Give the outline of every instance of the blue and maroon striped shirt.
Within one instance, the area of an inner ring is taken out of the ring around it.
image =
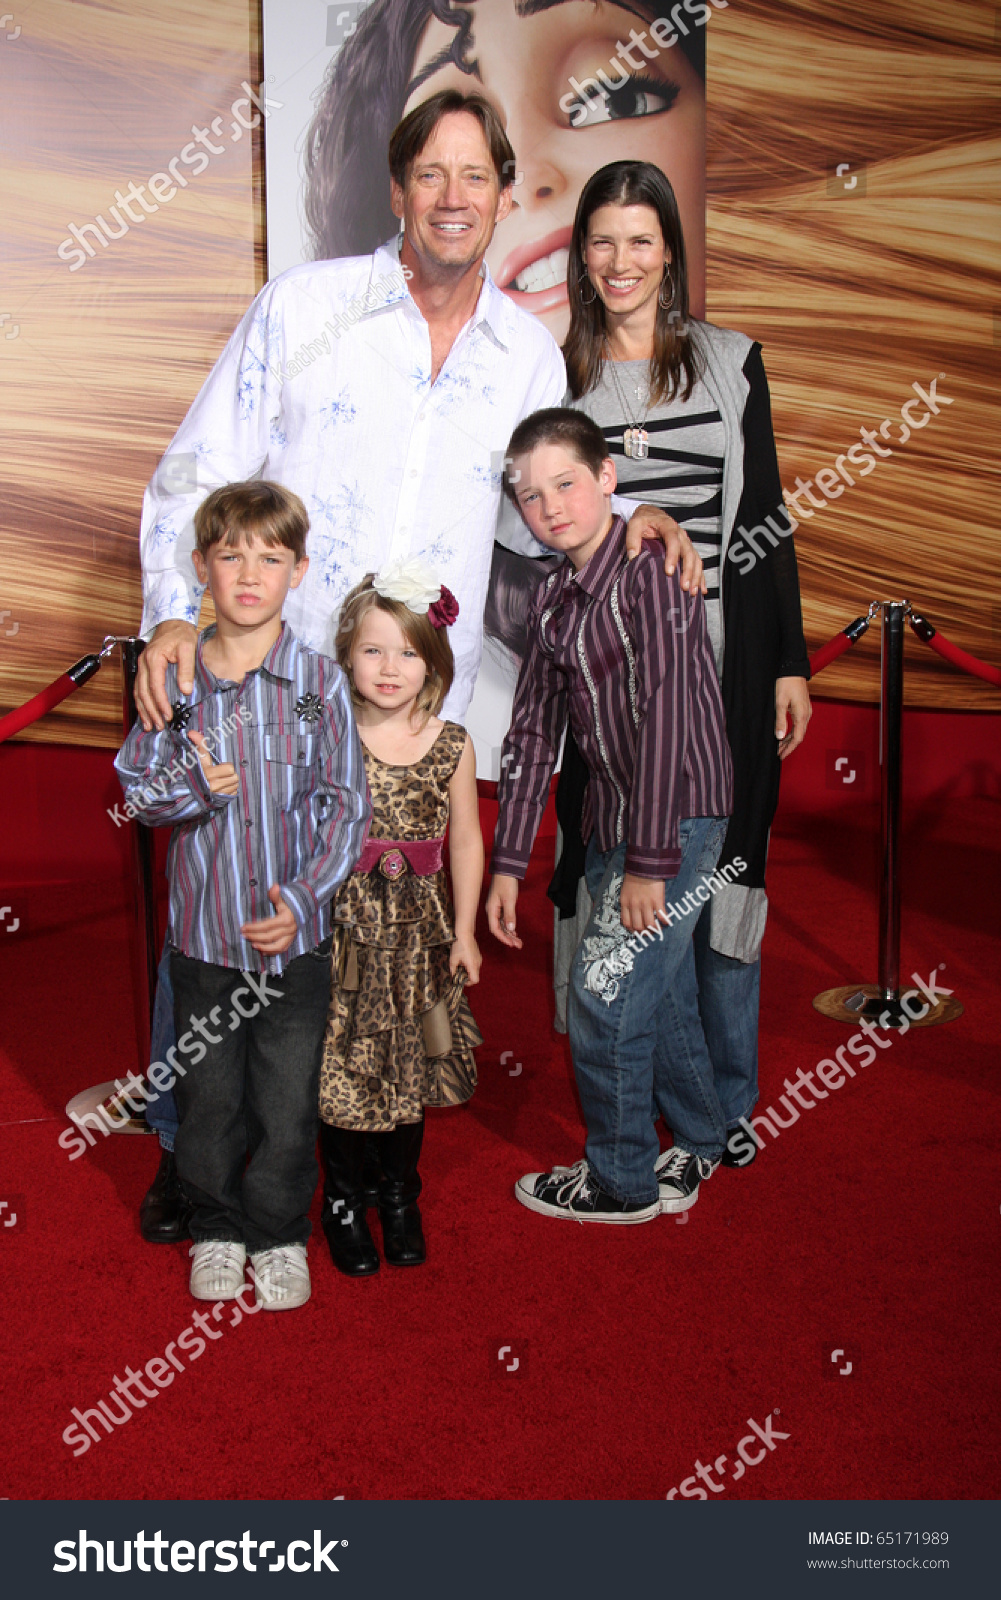
[[[661,547],[646,546],[631,563],[625,557],[625,523],[617,517],[601,546],[577,573],[567,560],[539,587],[528,620],[530,643],[518,681],[511,726],[502,752],[498,818],[491,870],[523,878],[547,797],[568,713],[577,744],[590,773],[582,826],[584,839],[593,834],[602,853],[627,841],[626,871],[648,879],[672,879],[681,867],[679,821],[689,817],[728,817],[732,806],[732,771],[722,703],[701,596],[683,592],[678,575],[666,576]]]
[[[346,680],[336,661],[307,649],[286,625],[262,664],[239,683],[217,679],[205,665],[199,636],[193,694],[185,700],[178,692],[175,666],[167,666],[167,691],[179,726],[145,732],[137,720],[115,762],[129,808],[146,825],[176,824],[168,855],[170,941],[183,954],[219,966],[279,974],[292,959],[315,948],[330,933],[330,900],[361,854],[371,810],[363,757]],[[241,936],[239,926],[274,914],[267,890],[277,882],[300,927],[289,949],[279,956],[263,956]],[[212,795],[190,736],[194,731],[204,734],[215,763],[232,762],[240,781],[237,795]]]

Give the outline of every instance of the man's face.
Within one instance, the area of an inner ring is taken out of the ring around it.
[[[391,183],[392,212],[404,220],[406,240],[416,256],[437,269],[464,271],[481,260],[492,238],[496,223],[509,213],[512,201],[512,188],[501,189],[483,130],[473,114],[458,112],[444,116],[422,152],[411,164],[404,187]]]
[[[561,443],[542,444],[528,454],[512,458],[511,479],[522,516],[533,535],[552,550],[567,555],[576,569],[582,567],[602,544],[611,522],[610,497],[616,486],[615,468],[610,458],[603,461],[597,477]]]

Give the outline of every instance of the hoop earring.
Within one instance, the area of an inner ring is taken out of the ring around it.
[[[675,295],[675,287],[669,264],[665,264],[664,275],[658,293],[658,303],[664,310],[670,310],[674,303]],[[665,301],[663,297],[665,282],[669,285],[669,298]]]
[[[583,272],[578,275],[577,283],[581,305],[586,306],[593,304],[597,297],[596,291],[586,272]],[[592,293],[590,299],[585,299],[581,286],[583,283],[589,283],[592,289]]]

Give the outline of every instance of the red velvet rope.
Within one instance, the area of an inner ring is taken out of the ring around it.
[[[811,678],[815,676],[851,647],[855,641],[842,631],[822,647],[810,658]]]
[[[0,744],[8,739],[50,711],[73,692],[89,680],[100,667],[100,658],[95,655],[89,655],[84,657],[29,701],[0,718]]]
[[[1001,687],[1001,670],[978,659],[946,639],[939,632],[935,631],[926,639],[920,632],[918,636],[944,659],[961,670],[997,687]]]

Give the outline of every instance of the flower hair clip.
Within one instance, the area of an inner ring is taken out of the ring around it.
[[[426,615],[432,626],[439,628],[451,625],[459,615],[459,605],[454,595],[419,558],[411,558],[405,561],[398,560],[390,563],[372,578],[373,587],[380,596],[397,601],[417,615]]]

